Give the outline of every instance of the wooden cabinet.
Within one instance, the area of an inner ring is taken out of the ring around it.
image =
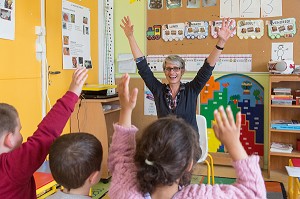
[[[285,171],[285,166],[288,166],[289,164],[288,160],[291,158],[300,158],[300,151],[297,151],[297,139],[300,139],[300,130],[279,130],[271,128],[271,120],[300,120],[300,106],[294,104],[294,101],[292,105],[282,105],[272,104],[271,99],[271,95],[274,95],[273,89],[278,87],[287,88],[291,88],[293,94],[295,99],[295,90],[300,89],[300,75],[270,75],[269,86],[269,94],[270,98],[269,103],[269,148],[272,142],[279,142],[293,145],[293,149],[292,153],[271,152],[269,150],[268,161],[268,174],[270,177],[270,170],[278,170]]]
[[[119,102],[119,97],[104,99],[82,99],[76,104],[75,109],[71,116],[71,132],[83,132],[90,133],[96,136],[101,142],[103,149],[103,157],[101,169],[101,174],[102,172],[101,179],[108,179],[110,176],[107,163],[109,146],[111,142],[113,131],[113,124],[118,122],[120,109]]]

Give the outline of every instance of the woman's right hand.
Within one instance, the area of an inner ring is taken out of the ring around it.
[[[134,31],[133,27],[134,27],[131,23],[131,21],[129,17],[130,16],[125,16],[122,20],[122,24],[121,22],[120,26],[123,30],[126,36],[129,37],[133,36],[133,29]]]

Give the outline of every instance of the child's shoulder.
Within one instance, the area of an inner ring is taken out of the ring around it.
[[[91,197],[83,195],[79,195],[69,194],[65,193],[60,190],[57,191],[57,192],[52,195],[51,195],[45,199],[91,199]]]

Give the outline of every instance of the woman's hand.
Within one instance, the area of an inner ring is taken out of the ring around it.
[[[134,31],[133,27],[134,27],[131,23],[130,17],[129,16],[125,16],[122,20],[122,24],[120,24],[120,26],[123,30],[126,36],[129,37],[133,36],[133,31]]]
[[[222,26],[221,28],[217,30],[218,37],[222,42],[226,43],[226,42],[231,36],[234,31],[235,31],[236,27],[237,26],[233,27],[232,28],[233,22],[233,20],[230,20],[230,18],[225,19],[224,17],[222,20]]]

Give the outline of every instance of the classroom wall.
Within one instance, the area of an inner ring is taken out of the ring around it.
[[[40,15],[40,0],[33,0],[29,3],[26,1],[17,1],[15,9],[16,13],[15,36],[15,40],[10,40],[0,39],[0,58],[1,62],[0,67],[0,88],[1,92],[0,97],[0,102],[8,103],[14,106],[18,110],[22,126],[21,134],[22,133],[25,140],[33,133],[42,116],[41,101],[41,63],[36,59],[35,48],[35,41],[37,37],[35,34],[35,26],[40,26],[41,22]]]
[[[143,53],[145,53],[146,45],[145,35],[146,25],[146,9],[144,0],[142,1],[137,1],[131,4],[130,4],[129,0],[116,0],[118,1],[114,1],[114,21],[115,47],[115,62],[119,53],[131,53],[129,45],[126,37],[123,31],[120,27],[121,21],[122,20],[124,16],[130,16],[131,20],[134,25],[134,33],[136,40],[139,45],[139,46]],[[117,62],[114,63],[116,64],[116,73],[118,73]]]
[[[60,71],[61,73],[57,75],[49,75],[50,84],[48,93],[51,105],[53,106],[58,99],[68,90],[72,77],[74,70],[63,70],[62,62],[62,25],[61,21],[62,11],[62,0],[52,0],[50,1],[46,1],[46,27],[47,33],[46,37],[47,55],[47,60],[49,67],[49,71]],[[81,5],[90,9],[90,26],[91,24],[90,32],[91,57],[93,68],[89,71],[88,76],[86,83],[91,84],[98,84],[98,72],[99,68],[98,61],[98,1],[91,1],[71,0],[71,2]],[[70,133],[70,125],[69,121],[64,129],[63,133]],[[99,31],[103,31],[105,29],[103,27],[99,27]],[[47,103],[47,110],[51,109],[49,103]]]
[[[144,1],[137,1],[131,5],[128,1],[117,1],[114,6],[115,10],[114,16],[115,34],[115,53],[116,75],[116,81],[118,82],[122,74],[118,73],[117,61],[117,57],[119,53],[131,53],[129,45],[127,40],[122,30],[119,26],[121,18],[125,15],[129,15],[134,25],[134,33],[137,41],[142,51],[147,54],[146,50],[147,46],[147,40],[145,35],[145,31],[147,30],[146,24],[147,12],[146,6]],[[131,78],[130,89],[135,88],[135,87],[139,89],[138,102],[135,109],[133,113],[133,122],[141,131],[150,123],[156,120],[157,116],[144,116],[144,97],[143,93],[144,89],[144,85],[143,81],[138,74],[130,74]],[[264,88],[265,93],[264,100],[265,108],[264,113],[265,117],[264,138],[265,136],[264,161],[264,166],[266,169],[267,163],[268,143],[268,126],[266,123],[268,120],[268,113],[267,106],[269,101],[268,94],[269,84],[268,86],[269,77],[269,73],[260,72],[258,73],[244,73],[259,82]],[[191,73],[185,73],[183,79],[189,79],[193,78],[195,74]],[[229,73],[218,73],[214,72],[213,75],[215,79]],[[164,80],[164,73],[156,73],[155,76],[160,79]],[[266,65],[265,67],[262,71],[265,71]],[[282,40],[278,41],[276,42],[282,42]],[[215,41],[212,42],[215,44]]]
[[[41,62],[36,59],[35,46],[37,35],[35,35],[35,26],[41,26],[41,0],[33,0],[29,3],[26,1],[16,1],[16,9],[15,40],[10,40],[0,39],[1,50],[0,57],[1,62],[0,69],[0,87],[1,93],[0,98],[0,102],[8,103],[16,107],[19,113],[22,125],[21,132],[25,141],[36,129],[42,118],[42,95]],[[49,96],[49,100],[53,106],[57,99],[61,97],[67,90],[71,81],[73,70],[62,70],[62,51],[61,24],[62,0],[46,1],[46,39],[47,61],[51,71],[61,71],[60,75],[50,75]],[[98,83],[98,1],[89,1],[73,0],[73,2],[84,6],[90,8],[91,14],[91,55],[93,63],[93,68],[89,73],[89,77],[86,83]],[[70,132],[69,122],[64,129],[64,133]],[[47,101],[47,112],[50,107]],[[100,27],[102,31],[104,27]]]
[[[299,32],[300,22],[300,15],[298,10],[300,6],[300,0],[282,0],[282,17],[254,18],[235,18],[236,22],[243,20],[263,20],[264,24],[264,34],[262,38],[258,39],[240,39],[236,36],[228,40],[222,53],[225,54],[252,54],[252,72],[268,72],[267,65],[268,62],[271,58],[271,48],[273,42],[294,42],[294,60],[298,65],[300,61],[299,53],[300,49],[300,36]],[[220,20],[220,1],[218,0],[216,6],[195,8],[186,8],[188,0],[182,0],[182,7],[177,9],[168,9],[164,6],[162,10],[147,10],[147,27],[151,27],[154,25],[159,25],[175,23],[183,23],[187,21],[195,21],[200,20],[211,21]],[[147,40],[147,52],[149,55],[164,54],[209,54],[217,42],[210,34],[210,28],[209,30],[209,34],[207,38],[201,40],[195,39],[194,40],[184,39],[181,41],[166,42],[161,39],[159,40]],[[268,35],[268,28],[266,25],[266,20],[279,19],[283,18],[296,18],[296,27],[298,32],[291,38],[286,38],[282,37],[278,39],[271,39]],[[157,46],[163,46],[163,48],[157,48]],[[167,17],[160,17],[162,16],[169,16]]]

